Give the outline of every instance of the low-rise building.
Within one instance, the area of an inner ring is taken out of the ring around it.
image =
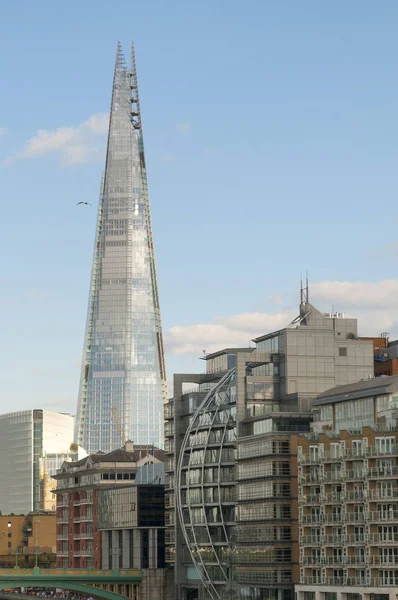
[[[62,568],[96,568],[100,569],[135,568],[143,570],[144,577],[141,587],[141,600],[166,600],[164,509],[164,451],[149,445],[135,445],[128,441],[124,447],[106,454],[100,452],[86,457],[79,461],[70,463],[65,462],[54,477],[57,482],[56,494],[57,498],[57,567]]]
[[[5,568],[10,568],[16,566],[31,568],[37,563],[39,567],[54,567],[56,554],[56,520],[55,513],[51,514],[39,513],[30,513],[27,515],[4,515],[0,516],[0,567]]]

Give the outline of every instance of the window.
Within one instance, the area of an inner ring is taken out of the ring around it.
[[[347,348],[345,347],[339,347],[339,356],[342,357],[346,357],[347,355]]]
[[[390,454],[390,453],[395,451],[395,437],[379,437],[381,438],[376,438],[376,450],[378,454]]]
[[[11,542],[8,542],[8,548],[11,548]]]

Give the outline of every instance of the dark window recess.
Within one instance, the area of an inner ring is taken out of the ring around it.
[[[78,484],[79,480],[79,478],[77,477],[74,478],[74,483],[77,484]]]
[[[339,347],[339,356],[343,357],[347,356],[347,348],[345,347]]]
[[[8,538],[11,538],[12,537],[12,533],[8,533]]]
[[[122,480],[123,478],[123,474],[121,473],[117,473],[117,480]]]
[[[112,563],[113,551],[112,542],[113,540],[112,535],[112,531],[108,531],[107,533],[108,537],[109,559],[109,568],[112,568]]]
[[[107,473],[103,473],[102,478],[104,480],[109,480],[109,474]]]
[[[147,530],[142,530],[141,533],[141,569],[149,568],[149,531]]]
[[[129,537],[130,557],[130,568],[134,568],[134,530],[129,530]]]
[[[166,567],[165,558],[165,530],[163,529],[158,529],[157,532],[157,542],[158,546],[157,561],[157,567],[160,568],[164,568]]]
[[[137,488],[138,511],[137,518],[139,527],[164,527],[164,487],[159,485],[139,485]]]
[[[8,548],[11,548],[11,542],[8,542]]]

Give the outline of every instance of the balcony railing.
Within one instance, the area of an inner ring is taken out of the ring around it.
[[[398,453],[398,444],[397,444],[388,449],[380,449],[374,446],[358,448],[353,448],[341,449],[337,452],[332,453],[328,452],[319,453],[316,457],[305,454],[298,457],[299,464],[304,465],[309,465],[318,464],[324,462],[337,462],[346,459],[358,459],[363,458],[396,456]]]
[[[369,541],[371,544],[380,545],[387,545],[385,546],[391,545],[395,546],[398,545],[398,534],[390,533],[392,534],[385,534],[387,535],[379,534],[370,534],[370,538]]]
[[[398,511],[396,510],[390,510],[392,511],[387,511],[383,512],[377,511],[373,512],[373,511],[369,513],[369,521],[376,522],[381,521],[386,522],[393,522],[398,521]]]
[[[386,489],[370,490],[368,496],[369,499],[379,500],[383,499],[390,500],[394,499],[398,500],[398,487],[396,488],[390,489]]]
[[[320,524],[324,523],[325,519],[325,515],[303,515],[299,516],[299,522],[306,524]]]
[[[323,578],[320,571],[319,573],[319,577],[309,576],[311,577],[306,576],[302,577],[300,581],[301,584],[308,585],[324,585],[325,581],[325,580],[324,576]]]
[[[300,538],[301,545],[308,545],[310,546],[315,545],[323,545],[326,541],[326,536],[318,535],[320,536],[307,535],[305,535]]]

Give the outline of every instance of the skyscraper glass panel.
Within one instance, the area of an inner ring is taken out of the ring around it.
[[[155,264],[137,79],[133,46],[131,52],[131,69],[128,68],[119,43],[117,52],[114,76],[105,172],[102,178],[89,303],[76,424],[75,440],[90,453],[100,450],[108,452],[118,448],[128,439],[140,444],[152,444],[163,447],[163,404],[166,393],[166,385],[161,324]]]

